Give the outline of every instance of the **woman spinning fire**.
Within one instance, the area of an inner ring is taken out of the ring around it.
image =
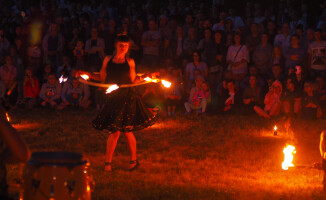
[[[136,140],[133,131],[140,130],[154,124],[156,118],[154,114],[148,110],[142,101],[141,96],[136,93],[133,87],[128,87],[115,90],[106,96],[106,102],[103,108],[93,122],[93,126],[97,129],[101,130],[106,129],[112,134],[108,135],[105,160],[105,171],[112,171],[111,164],[113,155],[121,132],[123,132],[126,137],[131,156],[128,170],[135,170],[139,165],[136,155]],[[126,55],[128,51],[130,43],[130,38],[125,35],[117,36],[115,45],[116,49],[116,54],[111,56],[105,56],[100,73],[100,77],[91,77],[93,78],[109,84],[116,84],[120,85],[125,84],[131,84],[136,82],[135,61]]]

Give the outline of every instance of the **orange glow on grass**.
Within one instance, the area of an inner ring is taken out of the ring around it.
[[[295,147],[291,145],[287,145],[283,150],[284,156],[284,160],[282,164],[282,169],[284,170],[288,170],[289,167],[294,167],[293,163],[292,163],[294,156],[292,155],[296,153],[295,148]]]
[[[88,80],[89,78],[90,77],[86,74],[81,74],[83,75],[79,75],[85,80]]]
[[[106,90],[106,94],[110,93],[115,90],[119,89],[119,86],[115,84],[113,85],[112,85]]]

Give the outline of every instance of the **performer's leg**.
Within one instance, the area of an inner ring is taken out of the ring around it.
[[[120,131],[116,131],[115,133],[110,134],[107,140],[106,154],[105,161],[107,163],[111,163],[113,155],[114,152],[120,135]],[[110,164],[106,164],[105,169],[105,171],[111,171],[111,166]]]
[[[126,140],[127,138],[128,145],[130,152],[130,161],[135,161],[137,160],[136,153],[136,140],[134,134],[131,132],[125,132]],[[134,168],[137,163],[138,162],[132,162],[134,163],[130,163],[129,168],[130,169]]]

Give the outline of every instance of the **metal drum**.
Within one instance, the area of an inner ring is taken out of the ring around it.
[[[91,189],[93,189],[94,183],[90,171],[90,163],[83,159],[81,154],[70,152],[34,152],[25,167],[23,174],[23,187],[20,195],[20,199],[29,200],[81,200],[91,200]]]

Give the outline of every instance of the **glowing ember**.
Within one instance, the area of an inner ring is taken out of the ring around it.
[[[111,85],[106,91],[106,94],[111,93],[113,91],[118,89],[120,87],[118,85],[114,84],[115,85]]]
[[[65,82],[66,82],[68,78],[67,77],[63,77],[63,75],[61,75],[59,79],[59,81],[60,83]]]
[[[8,113],[6,113],[6,117],[8,122],[10,121],[10,117],[9,117]]]
[[[88,80],[89,78],[89,76],[85,74],[81,74],[83,75],[79,75],[85,80]]]
[[[152,79],[148,77],[144,78],[145,81],[150,82],[154,82],[155,83],[159,81],[158,79]]]
[[[296,153],[295,148],[295,147],[291,145],[287,145],[283,150],[284,156],[284,160],[282,164],[282,169],[284,170],[288,170],[289,167],[294,167],[293,162],[292,164],[293,158],[293,154],[295,154]]]
[[[164,87],[169,88],[170,88],[171,84],[172,83],[164,80],[162,80],[161,83],[162,83]]]

